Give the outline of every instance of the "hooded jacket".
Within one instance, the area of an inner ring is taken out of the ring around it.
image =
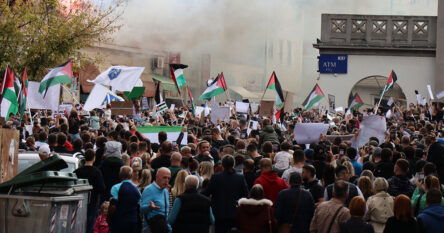
[[[273,144],[279,144],[279,141],[278,136],[274,129],[271,125],[266,125],[263,129],[260,135],[259,140],[259,148],[261,148],[262,144],[268,141],[269,141]]]
[[[394,176],[388,180],[389,186],[388,192],[391,196],[395,197],[401,194],[404,194],[408,196],[408,197],[412,197],[412,195],[415,189],[415,187],[410,181],[407,176]]]
[[[109,141],[105,143],[104,157],[106,158],[110,157],[114,157],[121,158],[122,143],[115,141]]]
[[[439,205],[433,205],[426,208],[422,213],[418,215],[418,220],[420,225],[423,230],[424,228],[424,232],[431,233],[442,233],[444,228],[444,206],[442,206],[438,204]]]
[[[276,173],[269,171],[268,172],[264,172],[255,180],[254,184],[261,184],[264,190],[265,197],[275,203],[278,195],[281,190],[289,188],[289,187],[283,179],[279,177]]]
[[[273,216],[272,207],[273,203],[267,199],[263,199],[259,200],[242,198],[238,201],[237,218],[239,228],[240,232],[245,233],[271,233],[270,228],[275,228],[275,221]]]

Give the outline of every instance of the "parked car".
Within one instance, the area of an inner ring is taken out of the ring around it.
[[[17,172],[19,173],[36,163],[40,161],[40,159],[37,152],[19,152],[18,157],[18,168]],[[67,168],[60,170],[63,172],[74,172],[81,164],[81,160],[76,156],[71,155],[73,154],[59,154],[64,161],[68,164]]]

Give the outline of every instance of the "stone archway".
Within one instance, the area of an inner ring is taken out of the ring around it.
[[[364,78],[355,83],[349,94],[350,97],[347,105],[351,105],[352,97],[355,93],[358,93],[364,103],[363,108],[373,108],[374,106],[379,100],[381,92],[385,85],[387,81],[387,77],[383,76],[376,75]],[[398,106],[406,106],[407,104],[406,96],[404,92],[400,86],[396,82],[394,86],[385,92],[380,107],[384,108],[388,108],[387,104],[386,104],[390,97],[392,97]]]

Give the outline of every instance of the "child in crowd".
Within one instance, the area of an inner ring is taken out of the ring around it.
[[[109,202],[105,201],[101,206],[100,215],[96,220],[94,227],[93,233],[108,233],[109,229],[107,219],[108,212]]]

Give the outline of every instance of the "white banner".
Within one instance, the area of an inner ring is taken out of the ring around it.
[[[384,142],[385,140],[385,134],[387,129],[386,126],[386,118],[382,116],[376,115],[372,115],[368,116],[364,116],[363,120],[360,124],[360,130],[358,138],[358,147],[360,147],[364,145],[368,142],[370,137],[376,137],[378,138],[380,143]]]
[[[248,113],[249,108],[250,104],[248,103],[247,103],[236,101],[236,111],[240,113]]]
[[[27,104],[27,108],[32,109],[45,109],[55,111],[57,111],[59,106],[60,92],[60,85],[57,85],[49,88],[46,94],[45,98],[43,98],[43,95],[38,92],[39,87],[41,83],[37,82],[29,81],[27,91],[28,89]]]
[[[295,139],[298,144],[306,144],[315,143],[319,142],[320,135],[322,134],[326,135],[329,127],[329,124],[319,123],[299,123],[295,125],[294,131]]]

